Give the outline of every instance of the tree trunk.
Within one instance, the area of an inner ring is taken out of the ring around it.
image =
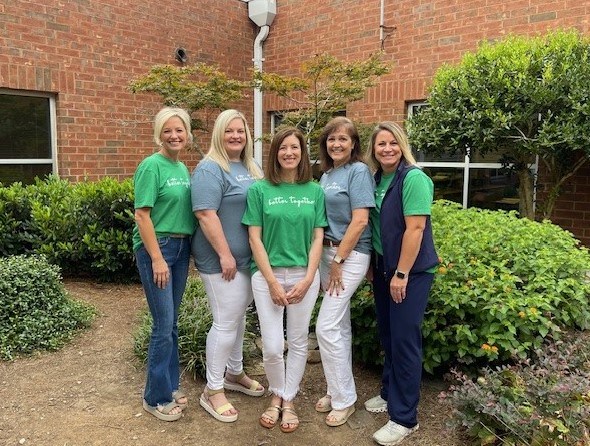
[[[535,220],[535,214],[533,204],[534,181],[534,177],[529,168],[525,168],[521,170],[518,170],[519,184],[519,196],[520,200],[519,205],[519,210],[520,216],[531,220]]]

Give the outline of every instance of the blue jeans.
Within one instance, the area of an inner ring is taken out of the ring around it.
[[[153,322],[152,331],[148,350],[147,371],[147,378],[144,393],[144,400],[151,406],[172,402],[172,392],[178,389],[180,373],[178,349],[178,329],[177,324],[179,308],[186,286],[190,257],[190,238],[179,238],[163,237],[158,240],[161,251],[170,271],[170,280],[164,289],[158,288],[153,279],[152,260],[143,245],[135,254],[138,269]]]

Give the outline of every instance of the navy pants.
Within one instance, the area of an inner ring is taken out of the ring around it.
[[[388,412],[391,420],[408,428],[414,427],[417,423],[417,409],[420,396],[420,389],[422,369],[422,336],[421,327],[434,275],[426,272],[410,274],[406,291],[406,298],[400,303],[395,303],[390,296],[389,281],[385,277],[382,256],[376,254],[373,263],[373,286],[379,335],[381,344],[385,354],[385,360],[382,378],[381,397],[388,402]]]

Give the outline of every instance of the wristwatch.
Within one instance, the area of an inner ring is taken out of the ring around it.
[[[401,271],[396,269],[394,273],[394,275],[398,278],[403,280],[404,279],[407,277],[407,273]]]
[[[345,260],[345,259],[338,255],[336,255],[333,257],[333,261],[337,264],[342,264]]]

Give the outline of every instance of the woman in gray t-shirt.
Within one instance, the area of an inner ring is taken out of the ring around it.
[[[250,277],[251,250],[249,246],[247,228],[240,223],[246,204],[247,189],[263,175],[254,160],[252,139],[244,115],[235,110],[226,110],[219,115],[214,126],[209,152],[193,172],[191,180],[192,207],[199,224],[192,240],[192,253],[207,294],[213,318],[213,324],[207,336],[206,353],[206,372],[207,384],[200,398],[200,405],[217,420],[224,422],[236,422],[238,415],[237,411],[225,396],[224,389],[242,392],[251,396],[263,396],[265,389],[258,382],[249,378],[243,370],[243,344],[246,310],[253,300]]]
[[[323,252],[320,265],[321,282],[324,294],[316,326],[316,331],[328,392],[315,405],[317,412],[329,412],[325,421],[328,426],[339,426],[345,423],[354,411],[357,398],[352,368],[352,331],[350,317],[350,300],[365,276],[370,263],[371,237],[369,224],[369,209],[374,207],[374,180],[367,165],[363,163],[359,135],[352,121],[344,117],[338,117],[331,120],[325,127],[320,138],[320,157],[324,173],[319,181],[324,191],[328,227],[325,231]]]

